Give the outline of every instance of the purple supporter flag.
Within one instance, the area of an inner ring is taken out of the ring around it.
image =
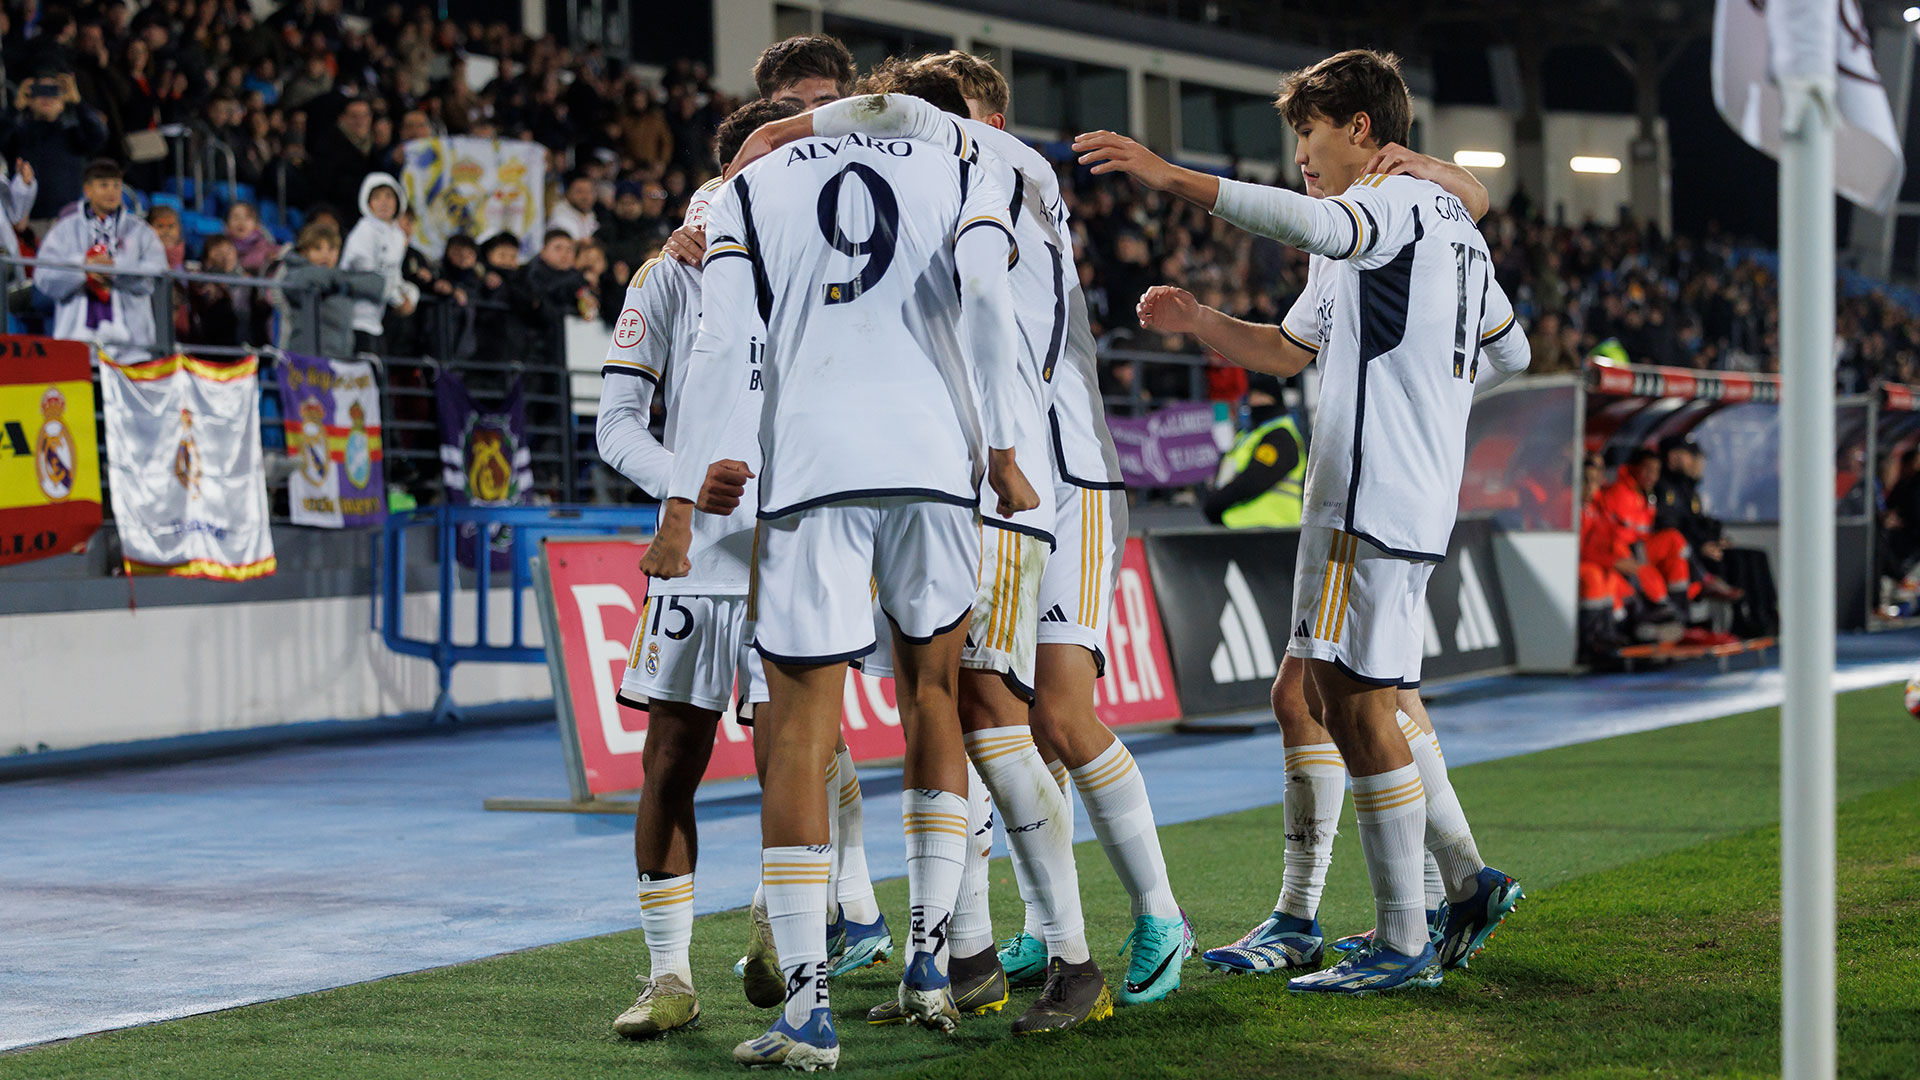
[[[1152,488],[1182,487],[1213,480],[1222,454],[1215,432],[1225,424],[1224,407],[1208,402],[1188,402],[1165,407],[1142,417],[1108,417],[1108,424],[1117,450],[1123,477],[1129,487]]]
[[[333,528],[369,526],[381,523],[387,515],[379,392],[376,376],[369,363],[285,354],[275,368],[281,391],[287,451],[297,466],[289,479],[290,513],[295,524]]]

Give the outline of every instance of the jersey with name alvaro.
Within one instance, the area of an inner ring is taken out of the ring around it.
[[[665,422],[662,445],[671,452],[687,424],[723,424],[726,418],[716,414],[727,406],[686,400],[684,393],[688,363],[699,328],[701,309],[701,280],[699,271],[662,255],[643,265],[630,282],[603,368],[603,407],[627,405],[636,421],[623,425],[618,437],[623,441],[651,438],[643,426],[655,389],[665,393]],[[748,591],[754,518],[743,510],[730,515],[694,514],[689,558],[691,571],[686,577],[654,580],[649,591],[663,595],[743,595]],[[758,449],[751,437],[728,439],[726,456],[739,458],[757,472],[759,466]],[[666,498],[665,475],[652,484],[628,476],[656,498]],[[752,506],[757,495],[757,480],[747,480],[742,505]],[[619,447],[601,447],[602,457],[616,460]]]
[[[1315,267],[1313,285],[1303,297],[1323,320],[1319,406],[1305,489],[1303,524],[1344,530],[1402,558],[1443,561],[1457,513],[1473,384],[1483,363],[1481,329],[1491,306],[1507,304],[1492,279],[1486,243],[1460,201],[1435,184],[1407,176],[1369,175],[1332,200],[1350,216],[1356,236],[1349,256]],[[1290,313],[1284,325],[1294,334],[1314,319]]]
[[[707,260],[740,256],[752,261],[756,296],[768,335],[763,355],[749,359],[764,375],[765,394],[761,417],[760,517],[771,519],[825,503],[906,495],[974,507],[986,457],[977,398],[959,336],[960,303],[953,246],[961,231],[985,227],[1008,233],[1006,188],[958,155],[960,150],[907,139],[872,139],[857,135],[799,140],[754,163],[731,181],[709,211]]]

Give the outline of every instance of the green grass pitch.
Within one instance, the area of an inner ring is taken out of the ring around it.
[[[1452,774],[1486,857],[1523,880],[1529,897],[1469,971],[1449,973],[1442,988],[1360,1000],[1309,1000],[1285,994],[1279,979],[1223,978],[1190,960],[1184,989],[1162,1004],[1127,1010],[1081,1033],[1012,1040],[1006,1025],[1037,991],[1018,992],[1004,1014],[966,1021],[954,1036],[863,1024],[864,1009],[891,994],[899,962],[844,977],[833,988],[846,1072],[994,1080],[1061,1078],[1739,1076],[1777,1074],[1779,998],[1778,726],[1770,710],[1461,768]],[[730,1047],[764,1029],[769,1015],[745,1006],[729,968],[745,940],[743,911],[700,919],[693,944],[704,1015],[700,1029],[642,1045],[616,1039],[608,1023],[631,1000],[645,951],[638,931],[586,940],[0,1056],[0,1077],[190,1077],[452,1077],[603,1078],[739,1076]],[[1844,1077],[1912,1077],[1920,1071],[1920,727],[1904,713],[1897,688],[1875,688],[1839,698],[1839,1050]],[[1162,829],[1174,886],[1208,947],[1235,939],[1269,910],[1279,884],[1280,810],[1275,806]],[[1089,938],[1112,979],[1124,970],[1113,953],[1128,928],[1125,899],[1097,844],[1079,846]],[[1349,806],[1323,908],[1323,924],[1336,936],[1371,924],[1370,901]],[[1004,860],[992,865],[996,928],[1017,927],[1017,898]],[[892,922],[904,924],[905,881],[878,889]]]

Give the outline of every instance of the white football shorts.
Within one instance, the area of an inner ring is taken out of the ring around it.
[[[653,700],[683,703],[724,713],[737,691],[743,718],[751,715],[751,705],[769,700],[762,662],[750,647],[751,631],[747,621],[748,601],[745,596],[647,596],[617,697],[621,703],[644,711]]]
[[[996,526],[989,520],[983,522],[977,592],[961,661],[963,668],[999,673],[1007,679],[1016,693],[1028,701],[1032,700],[1036,657],[1039,589],[1051,552],[1047,541],[1026,532]],[[878,678],[894,677],[891,637],[885,616],[875,610],[876,649],[860,661],[861,671]]]
[[[1099,673],[1104,675],[1106,665],[1105,648],[1115,589],[1128,533],[1128,512],[1125,490],[1084,487],[1060,481],[1056,485],[1056,546],[1048,559],[1040,583],[1037,643],[1081,645],[1093,653]]]
[[[1294,585],[1294,624],[1287,654],[1330,662],[1351,679],[1377,686],[1417,686],[1425,627],[1422,601],[1435,564],[1386,554],[1358,537],[1327,527],[1302,527]]]
[[[886,497],[830,503],[760,522],[752,587],[755,647],[765,660],[804,666],[849,661],[872,654],[877,642],[874,603],[909,641],[926,642],[961,625],[973,610],[982,531],[976,508],[912,497]]]

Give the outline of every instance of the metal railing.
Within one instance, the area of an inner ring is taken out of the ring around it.
[[[440,492],[438,411],[434,384],[444,370],[468,378],[481,409],[516,376],[521,379],[527,414],[526,429],[538,496],[552,502],[574,502],[588,497],[593,489],[584,464],[592,458],[584,453],[564,360],[564,333],[557,329],[533,357],[498,357],[497,341],[461,358],[454,342],[428,339],[427,343],[456,358],[360,353],[351,358],[373,362],[380,389],[385,430],[385,456],[417,493]],[[185,350],[207,358],[261,357],[261,396],[283,417],[276,379],[267,378],[282,352],[275,344],[239,341],[232,344],[180,342],[174,323],[175,286],[202,283],[273,292],[315,294],[318,287],[291,286],[273,277],[169,269],[157,272],[109,265],[79,264],[0,254],[0,295],[10,296],[23,271],[46,268],[157,281],[151,295],[154,320],[154,340],[116,343],[108,347],[134,349],[161,357]],[[473,298],[468,303],[479,310],[506,311],[504,306]],[[96,394],[96,426],[104,447],[104,423]],[[422,306],[451,304],[450,299],[423,296]],[[276,496],[285,489],[283,476],[269,487]],[[275,497],[275,520],[284,520]]]

